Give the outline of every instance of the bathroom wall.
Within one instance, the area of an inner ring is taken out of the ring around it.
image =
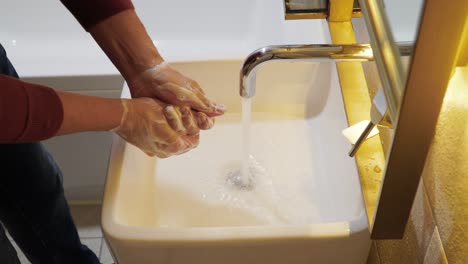
[[[417,31],[419,23],[419,15],[422,8],[425,0],[384,0],[384,4],[395,39],[395,41],[399,42],[406,41],[414,41],[416,38]]]
[[[468,120],[468,66],[456,68],[448,87],[437,125],[435,136],[426,163],[403,240],[373,241],[368,263],[374,264],[401,263],[467,263],[468,258]],[[363,63],[370,94],[374,94],[377,88],[381,86],[374,63]],[[369,42],[363,22],[355,19],[354,24],[358,38],[360,42]],[[382,131],[384,149],[388,149],[389,143],[389,131]]]

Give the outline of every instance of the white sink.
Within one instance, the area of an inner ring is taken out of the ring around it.
[[[252,152],[261,166],[252,191],[238,191],[226,184],[226,176],[229,170],[239,166],[241,151],[240,97],[238,93],[238,77],[241,60],[229,61],[207,61],[173,63],[175,67],[198,81],[210,96],[228,106],[229,113],[218,119],[214,129],[202,133],[199,147],[184,155],[163,159],[150,158],[134,147],[115,136],[110,161],[103,207],[102,227],[112,252],[118,263],[140,263],[202,264],[221,263],[229,264],[286,263],[365,263],[370,245],[368,225],[355,162],[346,155],[350,146],[340,133],[347,126],[335,65],[328,63],[292,63],[276,62],[262,66],[257,75],[257,93],[253,100]],[[128,97],[128,88],[124,87],[123,96]]]
[[[150,158],[134,147],[114,136],[103,202],[102,225],[107,242],[117,262],[121,264],[187,264],[364,263],[371,242],[355,163],[346,154],[350,147],[340,133],[347,126],[334,64],[275,63],[264,66],[258,73],[257,93],[253,102],[253,152],[264,171],[259,177],[252,192],[237,192],[225,187],[225,173],[240,161],[241,134],[239,121],[240,103],[238,78],[241,62],[251,51],[264,45],[285,44],[321,44],[330,42],[325,20],[304,20],[284,21],[283,0],[180,0],[174,1],[152,0],[133,0],[136,10],[164,57],[176,67],[198,81],[210,96],[228,106],[229,114],[217,120],[215,128],[202,134],[199,148],[182,156],[163,160]],[[17,0],[3,2],[0,20],[0,41],[6,48],[17,69],[23,77],[68,76],[87,78],[91,76],[117,76],[118,72],[97,45],[58,1]],[[83,83],[73,81],[74,87],[82,87]],[[124,88],[123,95],[128,97],[128,89]],[[101,89],[108,87],[95,84]]]
[[[195,3],[191,0],[165,1],[134,0],[135,5],[150,34],[154,37],[162,53],[176,68],[198,81],[212,98],[227,105],[229,113],[217,119],[214,129],[202,133],[199,147],[184,155],[163,159],[150,158],[134,147],[115,136],[110,159],[103,206],[102,225],[106,239],[115,258],[121,264],[240,264],[365,263],[370,245],[370,235],[355,161],[347,156],[350,145],[340,133],[347,125],[335,66],[330,63],[292,63],[276,62],[262,66],[258,72],[257,93],[253,100],[252,151],[259,164],[259,173],[253,191],[236,191],[226,185],[226,174],[238,165],[241,158],[241,140],[239,82],[239,72],[242,60],[252,51],[262,46],[277,44],[330,43],[326,20],[306,20],[284,21],[282,0],[202,0]],[[128,97],[130,92],[124,87],[123,96]]]

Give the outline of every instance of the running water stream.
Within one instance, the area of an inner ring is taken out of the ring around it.
[[[251,153],[250,146],[250,140],[251,136],[250,134],[251,112],[251,98],[242,98],[242,155],[241,159],[242,163],[241,168],[241,172],[239,176],[239,181],[244,185],[248,185],[250,176],[249,167],[249,162]]]
[[[242,98],[242,127],[241,154],[240,161],[241,159],[241,164],[240,168],[230,171],[227,176],[227,183],[231,186],[237,189],[242,190],[250,190],[254,188],[254,178],[256,174],[260,171],[264,170],[255,160],[251,152],[251,98]]]

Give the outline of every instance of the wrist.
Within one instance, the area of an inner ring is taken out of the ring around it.
[[[57,92],[58,95],[62,103],[64,114],[63,122],[57,134],[61,135],[79,132],[90,131],[109,131],[119,126],[124,112],[124,109],[120,99],[103,98],[76,94],[65,92]]]
[[[142,72],[163,62],[164,61],[145,29],[134,10],[127,10],[114,15],[99,23],[90,29],[90,33],[99,45],[118,69],[126,80],[131,79]]]

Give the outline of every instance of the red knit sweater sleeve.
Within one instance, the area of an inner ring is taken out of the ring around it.
[[[63,108],[60,99],[57,94],[53,89],[39,85],[32,84],[0,74],[0,143],[22,143],[40,141],[51,137],[55,135],[61,126],[63,119]]]
[[[61,1],[75,17],[82,26],[88,31],[93,26],[109,17],[114,15],[125,10],[134,8],[131,0],[61,0]]]

